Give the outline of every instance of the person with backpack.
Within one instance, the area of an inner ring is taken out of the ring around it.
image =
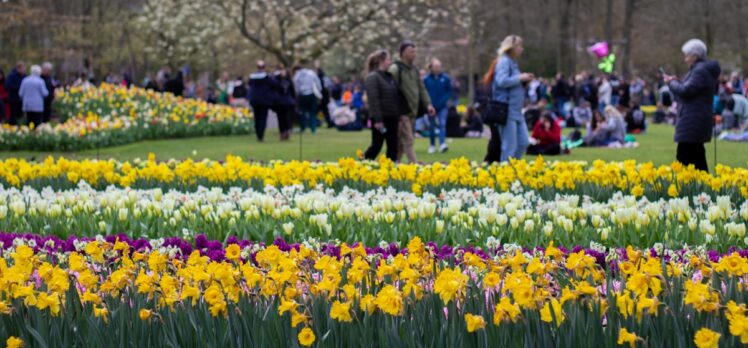
[[[276,114],[278,119],[278,124],[280,135],[280,140],[285,141],[290,140],[292,129],[293,115],[295,114],[296,104],[294,85],[289,73],[283,64],[279,64],[274,74],[274,77],[278,84],[277,87],[277,99],[272,109]]]
[[[398,149],[398,129],[402,112],[399,108],[398,100],[399,96],[396,83],[392,75],[387,69],[391,64],[391,59],[388,51],[381,49],[372,53],[367,59],[365,87],[367,97],[369,114],[372,120],[372,142],[363,155],[365,159],[375,160],[381,150],[383,143],[387,144],[386,156],[393,161],[397,161]]]
[[[433,117],[436,113],[418,70],[414,65],[417,53],[415,43],[407,40],[400,45],[400,59],[390,66],[389,71],[395,79],[400,93],[399,102],[402,112],[399,122],[398,130],[399,134],[398,139],[398,149],[397,160],[399,161],[403,153],[406,153],[409,163],[416,163],[416,155],[413,147],[414,143],[414,134],[413,130],[415,118],[427,113]]]

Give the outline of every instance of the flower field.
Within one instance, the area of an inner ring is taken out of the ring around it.
[[[487,166],[458,159],[448,163],[409,165],[341,159],[336,162],[249,162],[230,156],[223,161],[158,161],[152,156],[131,162],[48,159],[42,162],[0,160],[0,269],[0,340],[11,346],[206,346],[257,347],[338,346],[619,347],[732,347],[748,344],[747,294],[748,268],[748,169],[719,166],[714,175],[675,165],[658,167],[645,163],[514,161],[508,164]]]
[[[135,87],[130,88],[102,83],[101,87],[83,89],[76,86],[58,92],[54,107],[57,113],[61,116],[60,123],[48,123],[32,126],[19,126],[1,125],[0,130],[0,146],[7,150],[72,151],[127,144],[143,140],[216,135],[249,134],[253,129],[250,110],[210,104],[193,99],[182,99],[166,93],[159,93]]]

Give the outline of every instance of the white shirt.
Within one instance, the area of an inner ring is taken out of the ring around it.
[[[297,95],[301,96],[306,95],[310,95],[315,94],[314,90],[321,91],[322,89],[320,80],[316,73],[309,69],[300,69],[294,76],[293,80]]]
[[[604,105],[609,105],[611,104],[612,92],[612,87],[609,81],[608,80],[604,80],[601,85],[598,91],[598,98],[600,102],[606,104]]]

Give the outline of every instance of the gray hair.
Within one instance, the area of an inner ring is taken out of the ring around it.
[[[53,67],[52,63],[48,62],[44,62],[42,65],[42,68],[48,70],[52,70],[53,68]]]
[[[41,74],[41,67],[38,65],[33,65],[31,68],[31,74],[35,76],[40,76]]]
[[[682,52],[686,55],[695,55],[700,58],[705,58],[707,54],[707,48],[704,42],[698,39],[691,39],[685,43],[682,47]]]

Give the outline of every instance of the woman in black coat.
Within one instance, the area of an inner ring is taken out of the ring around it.
[[[665,75],[664,80],[668,85],[672,94],[678,101],[678,119],[675,132],[674,141],[678,144],[676,158],[683,165],[692,165],[699,170],[708,171],[704,143],[710,141],[714,123],[712,106],[714,97],[718,87],[721,70],[719,64],[715,61],[706,60],[707,48],[701,40],[693,39],[685,43],[682,48],[685,57],[685,61],[690,67],[688,74],[682,79],[678,79],[674,76]]]
[[[274,76],[277,82],[277,99],[275,105],[273,106],[273,110],[277,115],[281,141],[289,140],[292,130],[292,122],[296,107],[295,92],[293,82],[289,74],[284,65],[279,64],[274,74]]]
[[[398,123],[400,113],[398,109],[398,94],[397,85],[393,77],[387,70],[391,63],[390,54],[385,50],[377,50],[367,58],[367,75],[365,83],[369,114],[372,120],[372,143],[365,152],[364,157],[371,160],[376,159],[385,141],[387,145],[386,155],[390,160],[395,161],[397,157],[398,141]]]

